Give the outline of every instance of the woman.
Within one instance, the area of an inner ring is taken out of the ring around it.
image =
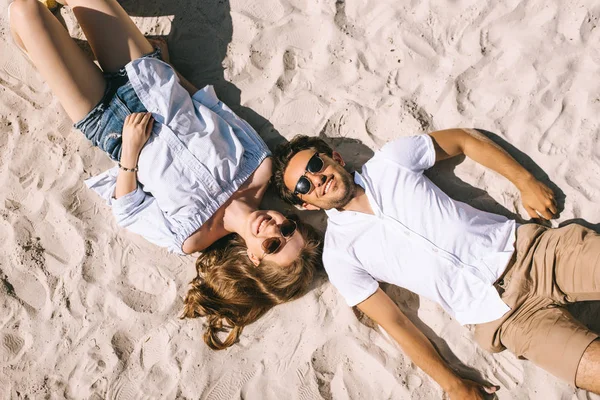
[[[78,128],[96,145],[106,152],[119,165],[102,174],[87,180],[86,184],[108,201],[119,224],[159,245],[181,254],[205,251],[197,261],[198,275],[185,301],[184,317],[208,316],[209,326],[204,339],[212,348],[224,348],[234,343],[245,325],[254,321],[274,305],[298,297],[307,289],[316,265],[320,262],[319,239],[314,230],[275,211],[258,209],[271,175],[272,164],[269,150],[254,130],[217,99],[211,86],[199,90],[177,74],[171,66],[161,60],[160,50],[155,50],[115,0],[70,0],[70,5],[102,69],[88,59],[46,7],[36,0],[16,0],[9,8],[11,30],[16,43],[30,58]],[[216,333],[223,330],[223,319],[232,330],[226,340],[221,341]]]

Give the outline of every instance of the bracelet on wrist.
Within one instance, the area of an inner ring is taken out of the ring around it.
[[[133,168],[127,168],[122,166],[120,162],[118,163],[118,167],[122,170],[126,172],[136,172],[138,171],[138,167],[137,165]]]

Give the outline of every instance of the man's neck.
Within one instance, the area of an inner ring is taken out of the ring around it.
[[[366,214],[375,215],[372,209],[365,191],[360,185],[355,184],[355,193],[353,198],[342,208],[338,209],[340,211],[353,211],[362,213]]]

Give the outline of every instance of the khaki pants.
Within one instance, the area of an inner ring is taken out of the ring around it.
[[[518,356],[528,359],[549,372],[575,386],[576,372],[583,353],[598,336],[575,319],[565,308],[566,304],[579,301],[600,300],[600,235],[580,225],[574,224],[557,229],[551,229],[535,224],[528,224],[518,227],[515,256],[512,263],[495,285],[503,301],[512,309],[500,319],[488,323],[476,325],[475,337],[480,346],[493,353],[508,349]]]

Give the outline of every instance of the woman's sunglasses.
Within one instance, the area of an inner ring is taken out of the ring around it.
[[[264,252],[261,259],[269,254],[273,254],[277,252],[284,246],[294,233],[297,228],[296,222],[290,219],[286,219],[279,225],[279,229],[282,237],[274,237],[265,239],[262,243],[262,248]]]
[[[319,156],[318,152],[317,151],[309,160],[306,166],[304,174],[300,177],[295,187],[294,194],[297,195],[299,194],[304,195],[309,193],[313,188],[312,182],[306,177],[306,173],[316,174],[322,171],[324,167],[324,162]]]

